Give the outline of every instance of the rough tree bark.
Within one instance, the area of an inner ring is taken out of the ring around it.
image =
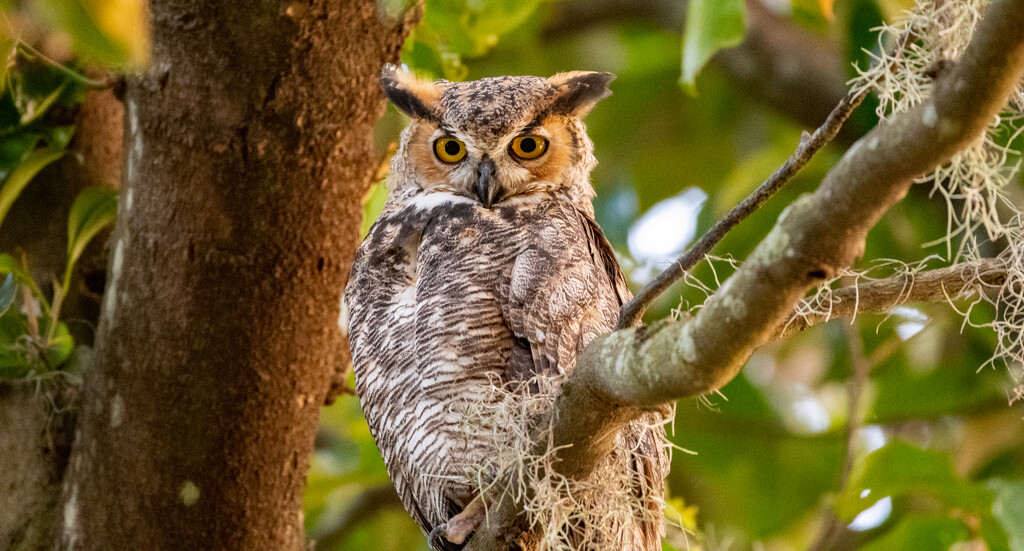
[[[93,366],[86,373],[76,438],[63,489],[61,549],[228,549],[295,550],[304,548],[301,498],[318,417],[344,347],[337,325],[340,297],[357,241],[362,197],[378,160],[372,152],[371,129],[384,106],[377,82],[382,63],[393,62],[417,15],[389,22],[372,0],[275,3],[202,0],[152,0],[153,65],[146,73],[129,79],[126,102],[124,179]]]

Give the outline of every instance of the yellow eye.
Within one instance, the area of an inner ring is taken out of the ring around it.
[[[452,138],[440,138],[435,141],[434,147],[436,156],[442,161],[446,163],[454,163],[463,159],[466,154],[466,148],[462,141]]]
[[[544,154],[548,145],[548,141],[544,137],[533,135],[516,137],[511,144],[511,151],[517,157],[528,160],[537,158]]]

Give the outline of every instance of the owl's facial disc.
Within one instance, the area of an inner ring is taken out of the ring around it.
[[[586,196],[592,194],[587,176],[594,163],[591,144],[580,121],[598,101],[610,94],[607,86],[613,77],[606,73],[577,72],[561,73],[547,79],[536,77],[498,77],[469,82],[427,81],[416,78],[404,70],[389,65],[382,70],[381,85],[388,98],[412,120],[404,135],[396,175],[425,193],[448,193],[472,199],[484,207],[542,200],[546,196],[564,192]]]

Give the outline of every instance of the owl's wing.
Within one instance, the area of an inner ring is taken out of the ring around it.
[[[632,299],[632,294],[628,287],[625,277],[618,263],[612,246],[595,222],[587,216],[580,214],[585,223],[584,228],[588,237],[587,242],[591,249],[591,254],[597,264],[603,267],[606,275],[612,284],[618,299],[618,309]]]
[[[525,380],[534,375],[549,375],[567,372],[574,366],[576,357],[593,338],[614,328],[620,307],[630,296],[610,245],[596,225],[588,216],[571,207],[565,206],[547,212],[542,227],[535,229],[530,243],[515,259],[509,276],[507,297],[503,302],[503,314],[515,338],[509,369],[511,379]]]

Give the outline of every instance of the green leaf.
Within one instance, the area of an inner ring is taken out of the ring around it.
[[[38,285],[31,276],[11,255],[5,254],[0,254],[0,274],[12,274],[17,282],[28,287],[32,295],[43,304],[44,309],[48,311],[49,306]]]
[[[115,191],[105,190],[98,188],[87,188],[80,193],[73,204],[68,219],[68,253],[67,272],[69,273],[89,242],[98,232],[116,221],[117,195]]]
[[[38,119],[58,100],[69,82],[65,80],[47,95],[38,101],[33,97],[29,95],[18,95],[21,101],[15,102],[20,114],[20,124],[27,125]]]
[[[4,128],[10,133],[4,135],[0,142],[0,181],[5,180],[10,173],[21,163],[30,150],[35,149],[40,139],[38,135],[18,125],[17,112],[8,101],[11,113],[0,113],[7,116],[0,120],[0,128]],[[0,102],[1,109],[4,102]]]
[[[67,327],[64,323],[58,323],[55,330],[54,335],[47,344],[44,353],[47,365],[54,369],[59,369],[70,357],[74,349],[74,343],[73,338],[70,334]],[[45,320],[48,326],[49,320]]]
[[[1015,551],[1024,551],[1024,481],[1020,480],[1014,481],[990,480],[987,487],[994,492],[995,497],[992,507],[992,515],[1000,523],[1008,538],[1009,548]]]
[[[21,162],[8,176],[0,188],[0,223],[2,223],[12,204],[35,175],[44,168],[64,155],[64,151],[52,148],[40,148],[31,151],[23,158]]]
[[[54,126],[45,128],[46,133],[46,137],[48,144],[55,148],[62,149],[66,148],[74,134],[76,129],[75,125],[71,125],[67,126]]]
[[[25,316],[15,310],[11,310],[0,316],[0,379],[20,379],[29,373],[30,367],[25,361],[23,354],[20,354],[15,342],[26,333]]]
[[[44,16],[69,34],[75,46],[75,51],[104,64],[125,65],[132,55],[128,48],[114,40],[103,30],[93,15],[80,0],[56,0],[43,2],[34,2],[33,6]]]
[[[0,274],[13,274],[20,282],[24,277],[28,277],[27,273],[22,268],[20,264],[10,254],[0,254]]]
[[[981,514],[985,512],[990,498],[984,489],[971,486],[956,476],[951,459],[948,455],[939,452],[921,449],[897,440],[868,455],[853,471],[847,488],[837,499],[836,510],[841,519],[849,521],[862,511],[883,497],[922,493],[930,495],[951,508],[958,507]]]
[[[714,489],[705,493],[685,494],[687,502],[697,504],[702,517],[740,528],[752,538],[767,539],[784,532],[820,506],[823,489],[836,488],[840,476],[845,444],[840,433],[834,432],[811,437],[788,433],[766,396],[742,374],[721,389],[728,401],[715,397],[717,412],[692,401],[680,402],[671,439],[676,444],[697,454],[679,453],[673,456],[673,472],[685,472],[695,487]],[[749,495],[769,495],[772,499],[749,499]]]
[[[862,547],[862,551],[884,551],[902,549],[950,549],[953,544],[971,539],[970,530],[960,521],[946,516],[934,515],[910,515],[881,537],[871,541]]]
[[[9,70],[12,65],[12,60],[15,55],[18,42],[13,38],[4,36],[0,36],[0,56],[3,56],[0,60],[0,93],[5,92],[10,84],[10,75]]]
[[[12,273],[8,273],[2,285],[0,285],[0,315],[3,315],[10,307],[14,301],[16,290],[15,280]]]
[[[681,83],[688,92],[695,93],[695,79],[710,58],[719,50],[737,45],[742,42],[745,32],[744,20],[745,8],[743,0],[692,0],[688,5],[683,40],[682,71]]]

